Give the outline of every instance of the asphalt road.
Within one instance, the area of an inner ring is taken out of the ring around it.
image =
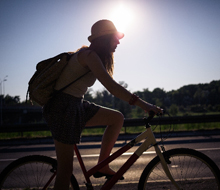
[[[217,165],[220,169],[220,135],[204,136],[190,137],[172,138],[168,139],[165,143],[165,148],[168,150],[174,148],[180,148],[182,147],[195,149],[202,152],[211,158]],[[35,145],[34,144],[30,145],[18,145],[8,146],[0,145],[0,172],[11,162],[16,159],[27,155],[33,155],[37,154],[50,156],[55,158],[55,150],[53,144],[39,144]],[[126,189],[126,190],[133,189],[131,190],[137,189],[137,185],[141,174],[143,170],[151,159],[155,157],[155,153],[153,148],[151,148],[140,157],[137,161],[127,172],[124,176],[125,180],[118,182],[113,189],[114,190],[119,189],[121,190]],[[97,162],[99,154],[100,148],[100,141],[95,143],[83,143],[79,145],[80,152],[82,156],[87,169],[93,167]],[[137,145],[128,151],[128,153],[123,155],[116,160],[111,163],[111,166],[115,171],[129,158],[130,154],[136,150]],[[78,163],[77,158],[74,158],[74,174],[77,179],[80,186],[82,190],[85,190],[84,183],[84,178]],[[91,180],[95,187],[95,190],[100,188],[100,184],[103,184],[105,182],[104,178],[96,179],[92,177]],[[115,148],[114,147],[113,152],[119,148],[124,145],[125,141],[117,141]]]

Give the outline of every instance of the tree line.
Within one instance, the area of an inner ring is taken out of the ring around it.
[[[208,83],[202,84],[187,85],[180,88],[179,89],[166,92],[165,90],[160,88],[156,88],[151,92],[147,87],[141,91],[133,92],[136,94],[142,99],[146,101],[161,107],[168,111],[171,115],[184,114],[198,113],[215,112],[220,112],[220,80],[219,80]],[[125,118],[136,118],[143,117],[143,111],[139,107],[131,106],[128,103],[123,101],[112,95],[105,89],[101,91],[97,91],[93,92],[92,88],[87,91],[85,95],[85,99],[100,105],[119,110],[124,114]],[[22,106],[26,105],[25,101],[20,103],[20,96],[11,97],[9,94],[4,97],[2,97],[3,106],[20,104],[18,105]],[[120,81],[120,84],[126,88],[129,86],[125,83]]]
[[[179,89],[166,92],[165,90],[160,88],[155,88],[152,92],[147,88],[141,91],[137,91],[133,93],[137,94],[141,98],[146,101],[161,107],[168,111],[172,115],[176,115],[179,113],[186,114],[195,113],[216,112],[220,112],[220,80],[216,81],[213,81],[209,83],[203,84],[187,85],[180,88]],[[126,118],[135,118],[143,116],[143,112],[140,108],[132,106],[125,102],[111,95],[107,90],[104,90],[100,92],[95,92],[95,96],[92,96],[91,91],[88,91],[85,97],[87,99],[98,104],[109,107],[118,109],[120,111],[124,114]],[[128,87],[124,82],[120,83],[125,87]]]

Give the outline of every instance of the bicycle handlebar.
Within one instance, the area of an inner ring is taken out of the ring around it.
[[[152,120],[155,115],[155,112],[154,111],[150,111],[149,114],[150,115],[146,118],[144,118],[145,123],[147,126],[148,122],[150,122]]]
[[[146,118],[144,118],[144,121],[146,125],[146,127],[150,127],[149,124],[149,122],[153,119],[155,115],[160,116],[158,115],[163,115],[161,114],[155,114],[155,112],[151,110],[149,113],[149,116]],[[164,115],[164,112],[163,113]]]

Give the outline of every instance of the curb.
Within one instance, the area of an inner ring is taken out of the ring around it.
[[[217,129],[213,130],[208,130],[188,131],[183,131],[168,133],[154,133],[155,137],[157,138],[161,138],[161,136],[166,138],[183,137],[203,136],[213,136],[220,135],[220,129]],[[22,145],[26,145],[45,144],[54,144],[52,137],[43,137],[41,138],[26,138],[10,139],[0,140],[0,146],[7,146]],[[102,139],[102,135],[98,135],[96,136],[84,136],[81,138],[81,142],[101,142]],[[118,138],[118,141],[129,141],[138,136],[140,133],[136,134],[120,134]]]

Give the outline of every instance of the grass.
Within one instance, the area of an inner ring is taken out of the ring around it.
[[[188,131],[203,130],[207,130],[220,129],[220,123],[218,122],[214,123],[201,123],[187,124],[169,125],[161,125],[161,131],[166,132],[170,130],[170,129],[176,131]],[[136,133],[143,132],[145,130],[143,126],[138,126],[136,127],[126,127],[126,133]],[[160,132],[160,128],[158,125],[154,130],[154,127],[156,126],[152,126],[152,130],[153,128],[155,133],[156,132]]]
[[[170,127],[172,127],[171,131],[172,130],[177,131],[188,131],[203,130],[207,130],[220,129],[220,123],[199,123],[201,124],[196,123],[194,124],[187,124],[169,125],[163,125],[161,126],[161,130],[165,132],[170,130]],[[36,132],[23,132],[5,133],[1,133],[0,135],[0,139],[7,139],[26,138],[30,138],[47,137],[51,137],[51,135],[50,131],[38,131]],[[90,128],[85,128],[83,131],[82,135],[85,136],[97,135],[101,135],[103,134],[105,129],[103,128],[94,128],[88,129]],[[126,133],[130,134],[139,133],[143,132],[145,130],[144,126],[136,126],[134,127],[130,127],[122,128],[121,133],[122,134]],[[154,131],[155,132],[160,132],[160,129],[158,125],[157,128],[155,128],[155,130],[153,125],[152,128]]]
[[[162,125],[161,128],[162,131],[169,131],[171,126],[172,129],[170,130],[179,131],[188,131],[203,130],[207,130],[220,129],[220,122],[214,122],[210,123],[198,123],[188,124],[168,125]],[[30,138],[47,137],[51,137],[51,135],[50,131],[38,131],[34,132],[24,132],[4,133],[0,133],[0,139],[6,139],[25,138]],[[83,131],[82,135],[85,136],[97,135],[101,135],[103,134],[105,129],[103,128],[85,128]],[[145,130],[144,126],[136,126],[134,127],[130,127],[122,128],[121,133],[122,134],[126,133],[130,134],[139,133],[143,132]],[[152,126],[152,130],[153,128],[155,133],[156,132],[160,132],[160,127],[154,128],[154,126]]]
[[[1,140],[5,139],[9,139],[24,138],[31,138],[46,137],[51,137],[51,132],[49,131],[39,131],[35,132],[21,132],[5,133],[0,133],[0,138]]]

